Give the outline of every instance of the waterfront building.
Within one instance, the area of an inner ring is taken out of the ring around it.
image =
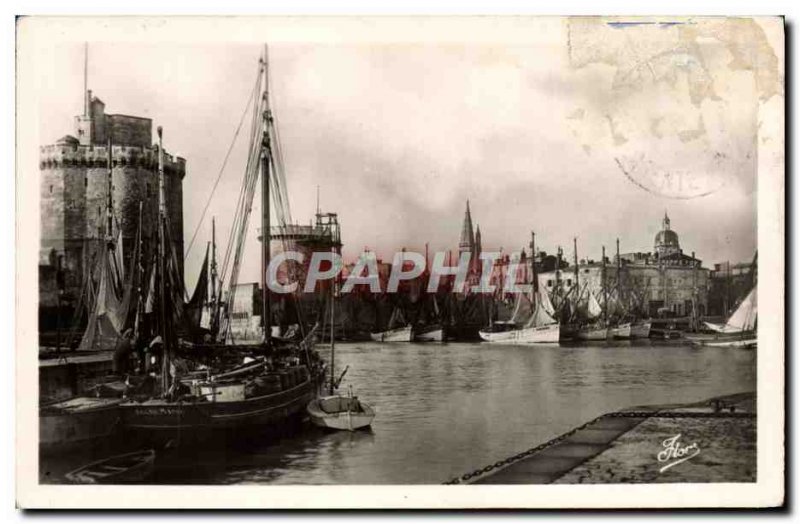
[[[112,208],[112,227],[114,239],[122,239],[121,250],[125,271],[129,270],[139,223],[140,207],[143,239],[148,244],[155,238],[158,212],[158,145],[153,143],[151,118],[106,113],[104,102],[85,89],[84,112],[75,118],[75,136],[66,135],[52,144],[41,146],[39,158],[40,178],[40,218],[41,228],[39,266],[40,284],[40,329],[48,329],[55,316],[49,312],[60,303],[68,310],[76,305],[80,298],[102,243],[107,240],[107,210],[110,196]],[[165,185],[167,214],[172,244],[181,278],[183,274],[183,218],[182,185],[186,170],[186,159],[165,153]]]
[[[560,287],[560,293],[566,293],[576,281],[600,298],[603,292],[604,271],[607,292],[620,294],[626,302],[633,304],[645,314],[654,317],[667,311],[676,316],[690,315],[696,306],[698,315],[706,315],[708,311],[710,283],[710,270],[703,267],[701,259],[683,253],[677,232],[672,230],[669,217],[665,214],[660,231],[655,235],[653,252],[631,252],[611,255],[607,254],[604,267],[603,260],[582,259],[578,261],[577,274],[574,263],[557,272],[553,270],[539,273],[539,285],[552,293]]]
[[[738,302],[743,299],[753,286],[757,278],[757,269],[755,261],[734,263],[727,262],[721,263],[716,263],[710,273],[709,310],[709,314],[716,316],[727,317],[735,307]]]

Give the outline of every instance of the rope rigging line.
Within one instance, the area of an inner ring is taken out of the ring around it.
[[[184,262],[186,260],[204,220],[206,214],[211,201],[221,179],[234,146],[237,140],[246,116],[255,96],[258,94],[255,87],[248,100],[245,108],[241,116],[232,140],[225,156],[214,184],[206,202],[200,218],[184,255]]]

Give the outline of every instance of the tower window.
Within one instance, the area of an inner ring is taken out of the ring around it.
[[[88,176],[85,176],[84,179],[84,187],[88,187]]]
[[[53,187],[51,184],[49,187],[49,193],[52,194],[53,188]]]

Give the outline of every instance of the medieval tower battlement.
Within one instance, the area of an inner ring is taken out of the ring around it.
[[[154,237],[158,214],[158,144],[153,144],[152,119],[105,113],[105,104],[86,89],[83,114],[75,118],[75,136],[67,135],[52,144],[40,147],[40,212],[41,228],[40,251],[40,307],[55,306],[57,298],[56,269],[60,257],[64,282],[62,299],[66,304],[77,302],[94,259],[106,236],[110,168],[114,236],[122,233],[122,248],[125,270],[129,268],[139,225],[140,205],[143,237],[146,244]],[[186,172],[186,159],[164,153],[166,207],[171,239],[181,275],[183,271],[183,233],[182,182]]]

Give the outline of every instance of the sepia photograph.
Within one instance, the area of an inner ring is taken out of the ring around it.
[[[750,507],[782,505],[784,495],[784,20],[779,17],[307,17],[32,17],[17,18],[17,491],[21,507]]]

